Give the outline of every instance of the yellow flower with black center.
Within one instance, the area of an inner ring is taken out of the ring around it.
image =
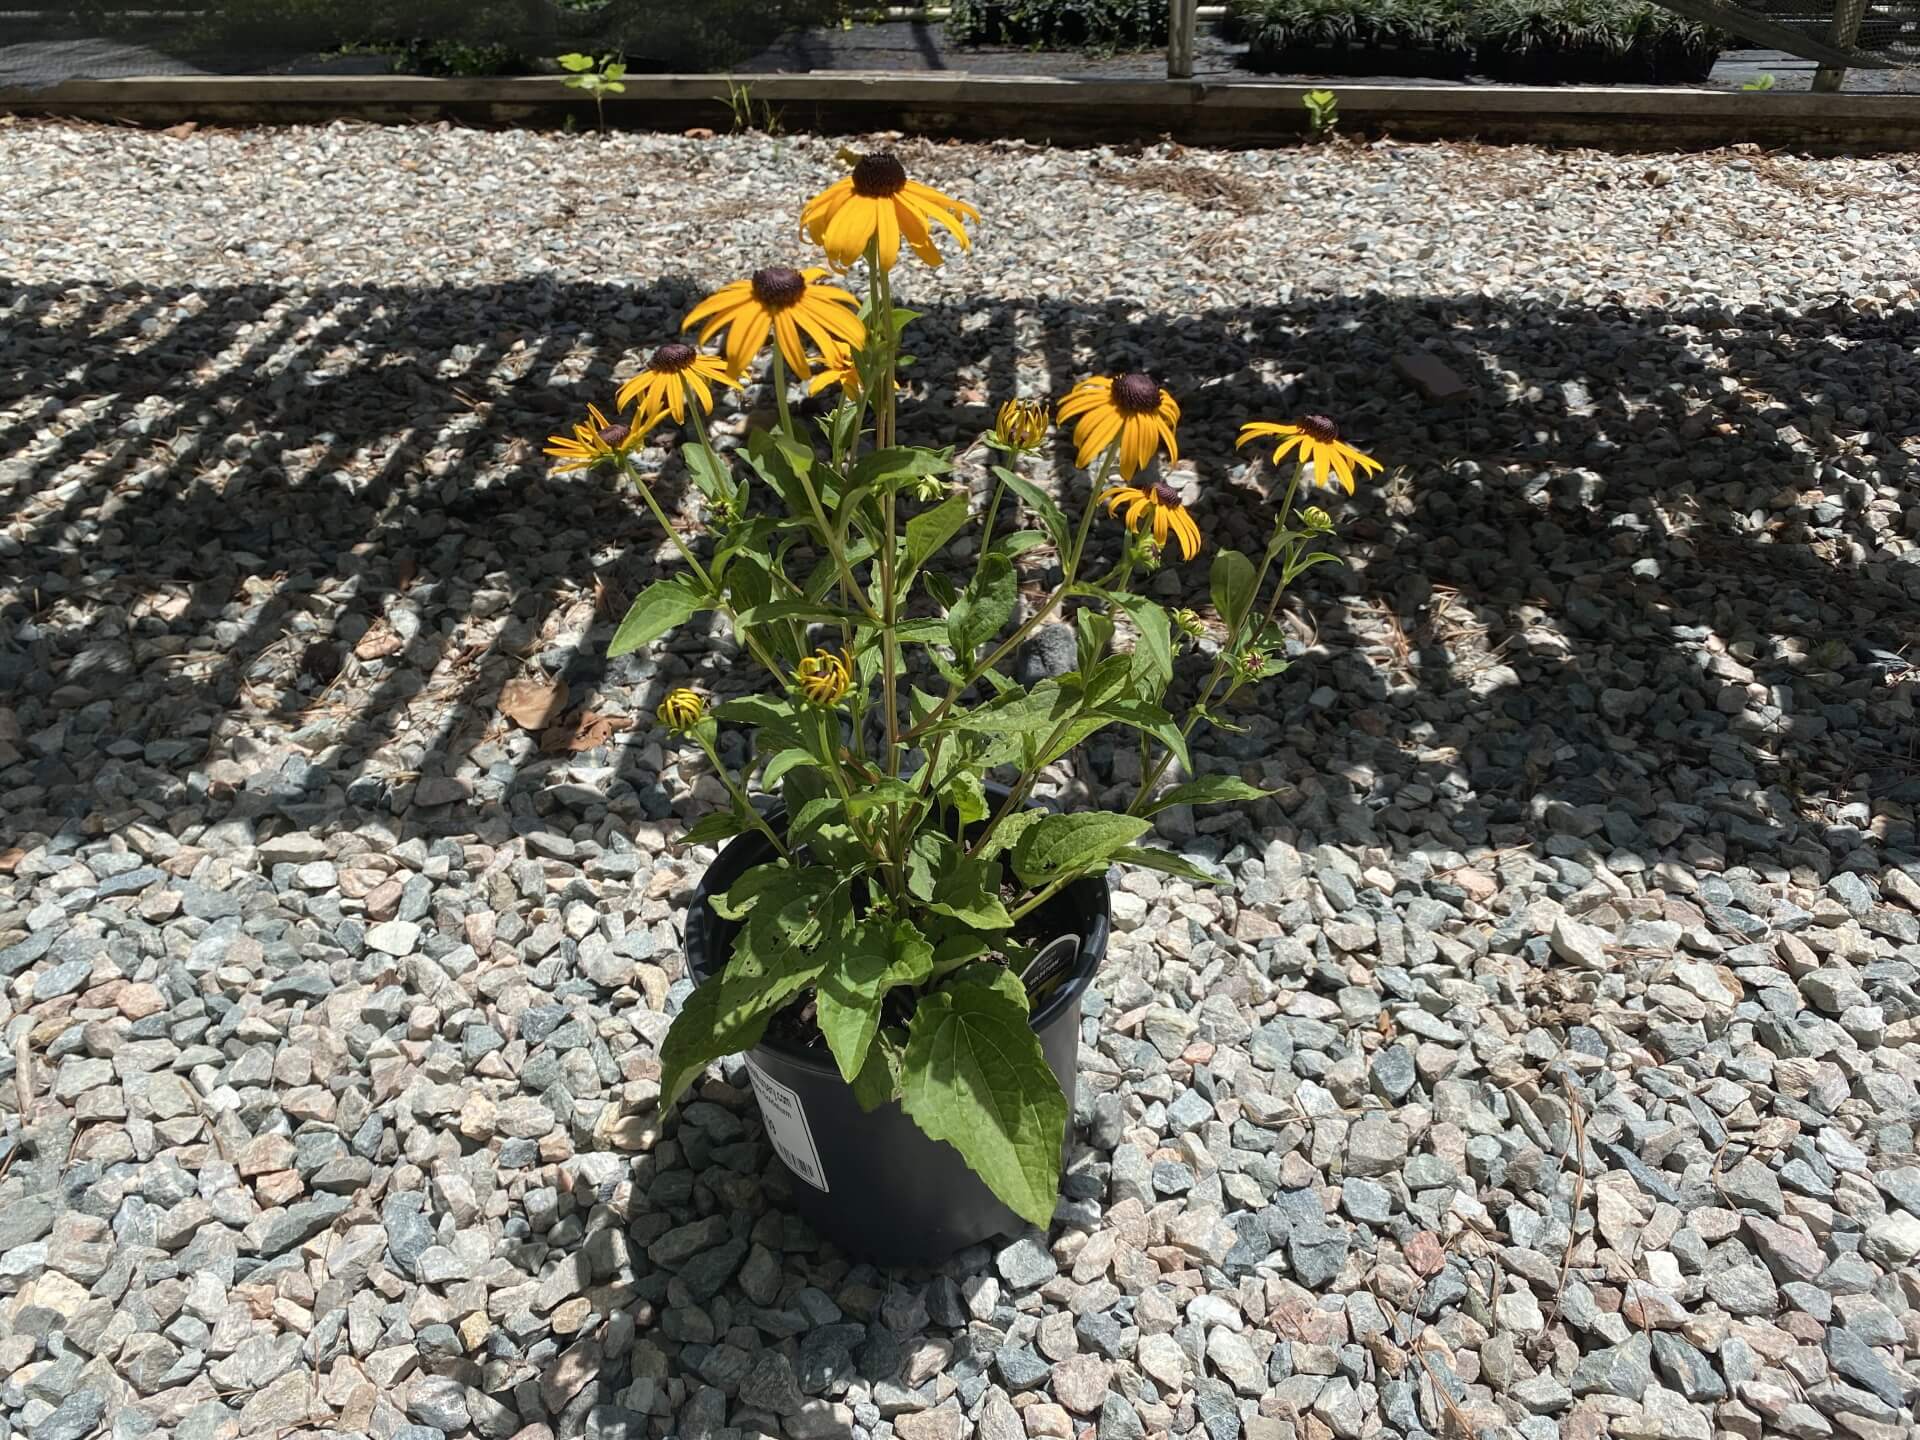
[[[929,221],[948,229],[965,251],[971,246],[962,218],[978,223],[981,215],[973,206],[909,179],[901,162],[890,152],[877,152],[860,158],[850,173],[812,198],[803,209],[801,226],[815,243],[823,246],[832,265],[846,270],[873,245],[881,269],[891,269],[897,260],[902,238],[928,266],[939,267],[943,259],[932,240]]]
[[[833,386],[839,386],[845,398],[858,401],[862,394],[862,384],[855,353],[851,351],[840,351],[833,355],[824,356],[821,367],[812,374],[807,383],[808,393],[816,395]]]
[[[1028,399],[1010,399],[1001,405],[997,413],[994,435],[1001,444],[1015,450],[1027,451],[1037,448],[1045,438],[1049,424],[1048,406],[1044,400]]]
[[[637,401],[639,413],[644,416],[670,414],[676,424],[685,423],[687,413],[687,391],[691,389],[703,413],[713,412],[713,383],[741,388],[720,358],[704,354],[681,342],[671,342],[658,346],[641,372],[622,384],[616,400],[622,408]]]
[[[796,376],[812,371],[804,341],[811,340],[826,361],[836,361],[845,347],[860,348],[865,342],[865,328],[856,313],[859,301],[840,286],[820,282],[827,272],[822,266],[798,270],[783,265],[757,269],[750,277],[729,283],[696,305],[683,320],[683,330],[701,324],[700,343],[704,344],[722,329],[726,329],[725,362],[730,375],[739,377],[772,336],[783,359]]]
[[[1160,446],[1165,446],[1169,464],[1179,459],[1175,429],[1180,417],[1180,406],[1151,376],[1136,371],[1113,376],[1093,378],[1080,382],[1058,408],[1060,422],[1074,421],[1077,446],[1076,465],[1085,468],[1117,441],[1119,472],[1126,479],[1151,462]]]
[[[1354,492],[1354,472],[1356,468],[1371,476],[1383,468],[1379,462],[1340,439],[1338,427],[1332,419],[1323,415],[1307,415],[1296,423],[1250,422],[1244,425],[1236,444],[1236,448],[1258,438],[1274,438],[1279,441],[1271,457],[1276,464],[1297,451],[1299,464],[1307,468],[1314,484],[1329,488],[1337,482],[1349,495]]]
[[[1144,487],[1124,486],[1114,488],[1101,497],[1111,513],[1121,513],[1122,524],[1142,535],[1150,533],[1156,545],[1164,548],[1170,534],[1178,543],[1184,559],[1191,559],[1200,551],[1202,540],[1197,523],[1185,506],[1178,492],[1162,481]]]
[[[557,459],[554,470],[559,473],[619,465],[630,451],[643,439],[648,426],[608,420],[596,406],[589,404],[587,422],[574,425],[570,436],[551,435],[544,453]]]
[[[795,679],[804,697],[812,704],[824,707],[836,705],[845,694],[851,683],[851,667],[844,655],[823,647],[799,661],[795,668]]]
[[[657,708],[657,718],[668,729],[678,731],[690,730],[703,719],[706,709],[704,698],[693,689],[681,687],[670,691]]]

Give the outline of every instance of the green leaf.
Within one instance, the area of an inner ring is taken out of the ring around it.
[[[1093,676],[1108,654],[1114,630],[1114,621],[1105,611],[1092,608],[1083,608],[1076,613],[1075,618],[1078,669],[1082,675]],[[1118,669],[1123,674],[1131,670],[1130,663],[1123,663]],[[1097,699],[1090,694],[1088,703],[1098,703]],[[1090,693],[1094,687],[1090,679],[1088,686]]]
[[[905,1035],[897,1028],[878,1032],[868,1050],[865,1062],[860,1071],[850,1082],[856,1100],[863,1110],[869,1112],[897,1098]]]
[[[858,623],[861,618],[857,613],[810,599],[786,598],[754,604],[751,608],[740,611],[737,622],[742,628],[752,628],[768,622],[797,619],[814,622]]]
[[[1125,611],[1133,625],[1137,636],[1132,653],[1133,668],[1136,680],[1145,685],[1150,696],[1158,699],[1173,677],[1173,655],[1170,624],[1165,608],[1144,596],[1123,593],[1111,596],[1112,602]]]
[[[901,1074],[902,1106],[928,1136],[952,1145],[995,1195],[1030,1222],[1043,1228],[1050,1222],[1057,1200],[1068,1104],[1024,1012],[996,988],[958,984],[922,997],[913,1019]]]
[[[1115,863],[1135,865],[1199,883],[1222,885],[1232,883],[1230,876],[1210,872],[1182,857],[1161,849],[1129,846],[1116,851],[1111,858]]]
[[[663,1109],[674,1103],[709,1062],[748,1049],[759,1042],[771,1013],[770,1009],[732,1026],[721,1024],[721,981],[717,978],[702,983],[688,996],[661,1045],[659,1055],[662,1070],[660,1105]]]
[[[906,562],[897,583],[904,585],[926,560],[945,546],[966,522],[969,513],[967,496],[963,493],[955,493],[931,509],[909,519],[905,524]]]
[[[557,57],[560,64],[570,72],[583,72],[593,69],[597,62],[593,56],[580,53],[569,53]]]
[[[812,732],[801,724],[801,711],[797,702],[785,696],[769,695],[754,695],[735,698],[720,705],[712,712],[715,718],[724,723],[746,725],[757,729],[756,743],[763,747],[799,748],[812,753]]]
[[[987,819],[990,811],[981,777],[970,770],[958,770],[941,786],[940,795],[942,802],[953,810],[963,826]]]
[[[959,856],[945,872],[937,876],[933,896],[926,904],[930,911],[957,919],[977,929],[996,930],[1010,928],[1013,922],[999,896],[1002,868],[997,861]]]
[[[635,600],[613,636],[607,651],[608,658],[616,658],[658,639],[674,627],[710,605],[710,599],[701,593],[689,577],[678,577],[653,583]]]
[[[943,937],[936,944],[931,978],[938,978],[951,973],[988,953],[992,946],[986,937],[970,930],[961,930]]]
[[[948,473],[953,466],[949,452],[897,446],[868,452],[855,463],[848,477],[849,488],[896,488],[907,483]]]
[[[1013,565],[1005,555],[994,554],[985,557],[974,577],[952,607],[947,619],[947,638],[958,660],[964,665],[970,665],[975,653],[981,645],[998,635],[1011,619],[1018,602],[1017,583]]]
[[[864,1067],[887,994],[897,986],[921,983],[932,972],[933,947],[912,924],[870,918],[857,924],[844,949],[830,959],[818,978],[816,995],[818,1022],[845,1080],[852,1084]]]
[[[1050,537],[1038,530],[1024,529],[995,538],[989,548],[989,554],[1003,556],[1010,559],[1033,549],[1053,543]]]
[[[688,829],[680,838],[680,843],[684,845],[712,844],[742,833],[751,827],[751,820],[735,810],[715,812],[703,817]]]
[[[1223,774],[1202,776],[1172,788],[1151,800],[1143,813],[1151,814],[1174,805],[1223,803],[1233,801],[1251,801],[1265,798],[1274,792],[1260,789],[1234,776]]]
[[[980,852],[981,858],[993,858],[1016,845],[1027,830],[1047,817],[1048,812],[1029,808],[1014,812],[998,823]]]
[[[1071,528],[1063,512],[1047,492],[1012,469],[996,466],[993,470],[995,477],[1006,485],[1040,520],[1058,551],[1064,554],[1069,547]]]
[[[789,747],[778,751],[767,763],[762,774],[761,785],[769,791],[779,784],[783,777],[796,766],[810,762],[815,758],[805,748]]]
[[[1149,829],[1151,823],[1142,817],[1103,811],[1083,811],[1060,815],[1047,815],[1025,831],[1012,853],[1013,870],[1023,885],[1038,887],[1063,876],[1084,874],[1106,863],[1113,854]]]
[[[1216,557],[1211,568],[1210,581],[1211,597],[1215,608],[1230,632],[1237,631],[1253,602],[1255,571],[1251,561],[1238,551],[1222,550]]]

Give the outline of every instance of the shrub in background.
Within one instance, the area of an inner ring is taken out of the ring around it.
[[[1465,75],[1472,52],[1467,10],[1456,0],[1240,0],[1229,13],[1232,30],[1249,44],[1249,66],[1263,70],[1299,69],[1309,73],[1356,74]]]
[[[954,0],[946,23],[950,35],[959,43],[1017,45],[1051,49],[1126,50],[1165,45],[1168,37],[1168,6],[1165,0]]]

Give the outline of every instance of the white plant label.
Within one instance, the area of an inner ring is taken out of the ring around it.
[[[803,1106],[794,1090],[774,1080],[749,1057],[747,1062],[770,1141],[777,1154],[793,1174],[823,1192],[830,1191],[820,1162]]]

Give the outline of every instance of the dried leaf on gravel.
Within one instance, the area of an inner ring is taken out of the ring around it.
[[[499,711],[522,728],[530,730],[546,730],[566,708],[568,688],[563,680],[536,676],[519,678],[507,682],[502,688],[498,704]]]
[[[630,717],[600,714],[589,709],[583,711],[571,721],[544,729],[540,739],[540,748],[545,753],[570,752],[577,753],[597,748],[607,743],[615,733],[629,729],[632,723]]]
[[[374,623],[355,646],[355,656],[363,661],[388,658],[404,650],[406,641],[382,621]]]
[[[12,875],[26,855],[26,851],[18,846],[0,852],[0,874]]]

